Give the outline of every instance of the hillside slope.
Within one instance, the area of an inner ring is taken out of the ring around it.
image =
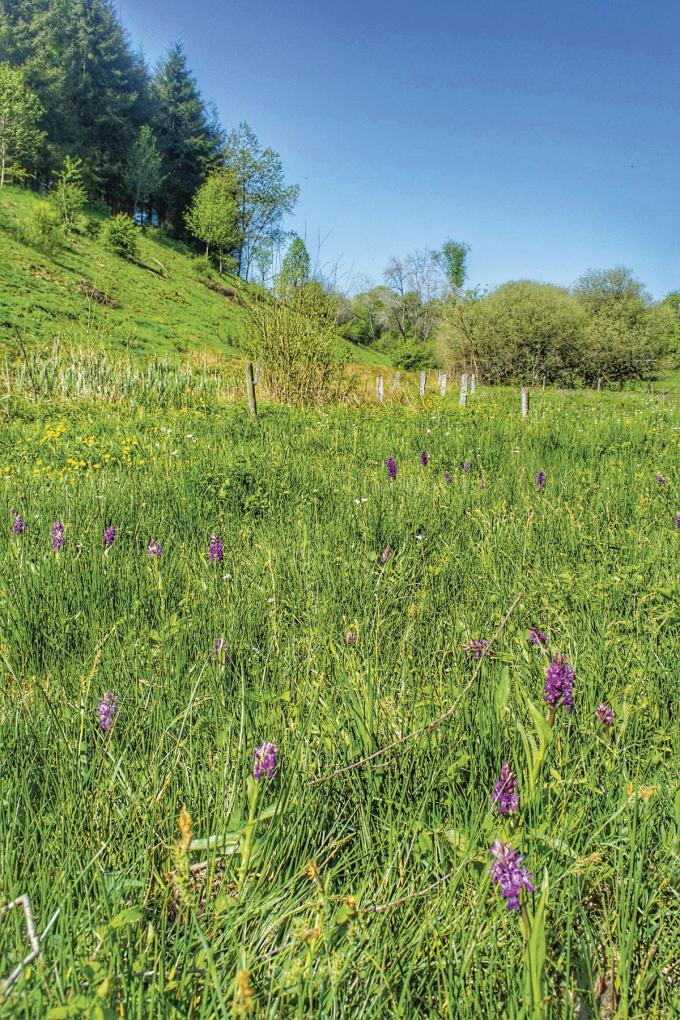
[[[20,339],[27,345],[58,339],[76,343],[103,343],[108,348],[151,354],[168,355],[194,350],[209,350],[236,356],[246,328],[245,316],[235,297],[244,284],[233,278],[212,279],[213,290],[205,284],[205,272],[189,249],[155,229],[140,235],[139,262],[133,264],[105,251],[86,229],[72,235],[66,247],[55,255],[47,255],[25,242],[25,228],[32,209],[40,199],[32,193],[6,187],[0,193],[0,343]],[[385,363],[388,359],[339,339],[339,345],[350,351],[351,360],[364,364]]]

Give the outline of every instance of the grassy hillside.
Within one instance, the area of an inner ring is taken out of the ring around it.
[[[25,242],[24,230],[33,207],[40,200],[33,194],[6,187],[0,194],[0,342],[19,336],[28,344],[58,339],[78,343],[103,343],[112,349],[164,355],[202,349],[236,355],[246,328],[243,310],[233,297],[210,289],[201,280],[206,274],[189,249],[154,230],[140,236],[140,262],[131,264],[107,252],[85,229],[71,237],[66,248],[54,256],[42,253]],[[350,350],[353,361],[366,364],[385,363],[388,359],[339,340],[339,344]],[[217,284],[233,294],[244,286],[234,278],[222,278]]]

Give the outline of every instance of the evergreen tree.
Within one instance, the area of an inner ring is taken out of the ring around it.
[[[161,219],[167,220],[178,233],[183,230],[185,213],[193,196],[210,171],[216,167],[222,140],[220,130],[211,112],[206,107],[194,78],[188,67],[182,47],[175,44],[159,68],[153,80],[153,95],[155,106],[155,123],[158,146],[162,159],[164,180],[157,197],[156,206]]]

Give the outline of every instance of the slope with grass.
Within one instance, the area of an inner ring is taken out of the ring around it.
[[[64,249],[53,255],[45,254],[25,241],[30,216],[40,198],[29,192],[6,187],[0,193],[0,343],[32,345],[50,343],[56,339],[73,346],[104,346],[110,349],[165,356],[199,350],[236,355],[247,328],[244,311],[238,302],[238,295],[248,289],[233,277],[219,277],[187,248],[155,228],[140,234],[139,262],[130,263],[104,250],[92,231],[99,218],[94,212],[83,218],[81,230],[71,235]],[[386,359],[338,338],[339,349],[349,352],[350,360],[365,364],[386,363]]]

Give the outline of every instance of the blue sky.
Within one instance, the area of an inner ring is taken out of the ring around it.
[[[406,3],[263,0],[255,5],[235,5],[213,0],[123,0],[118,5],[132,39],[152,64],[172,42],[181,40],[205,97],[215,103],[226,128],[247,119],[262,141],[280,152],[289,179],[302,185],[300,202],[288,225],[306,237],[309,249],[326,265],[338,265],[341,283],[365,275],[377,283],[390,256],[439,246],[448,236],[470,244],[470,283],[493,286],[511,278],[529,277],[568,285],[586,268],[628,264],[657,297],[680,286],[680,64],[677,53],[680,25],[680,0],[563,0],[494,0]]]

